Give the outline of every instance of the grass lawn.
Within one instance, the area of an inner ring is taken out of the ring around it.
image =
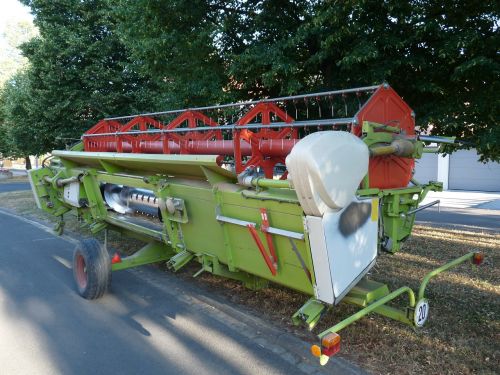
[[[426,273],[444,263],[470,251],[482,251],[486,255],[484,264],[480,268],[467,263],[439,276],[429,284],[426,294],[430,301],[430,317],[425,327],[419,330],[374,314],[366,317],[340,332],[342,339],[341,355],[376,374],[496,374],[500,368],[500,270],[496,267],[500,262],[500,233],[448,229],[416,226],[412,238],[406,243],[403,251],[395,255],[383,254],[371,273],[371,278],[388,283],[392,290],[407,284],[416,291]],[[194,263],[178,272],[178,277],[185,282],[196,283],[198,287],[223,297],[229,302],[239,305],[311,342],[317,342],[315,334],[292,325],[290,317],[308,297],[275,285],[257,292],[248,290],[236,282],[204,273],[194,280],[191,275],[200,268]],[[0,194],[0,207],[7,209],[38,220],[55,221],[36,208],[30,191]],[[317,333],[356,311],[356,307],[340,304],[327,313],[314,332]],[[111,245],[123,251],[129,251],[135,244],[116,235],[112,238]],[[81,230],[75,217],[68,215],[66,229],[75,233],[88,235],[85,229]]]

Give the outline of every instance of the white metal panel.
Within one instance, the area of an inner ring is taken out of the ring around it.
[[[475,150],[460,150],[450,155],[449,189],[466,190],[491,191],[500,191],[500,163],[495,163],[491,162],[485,164],[478,161],[479,156]]]
[[[372,204],[372,200],[367,200],[359,202],[354,202],[350,204],[358,206],[358,212],[352,211],[352,214],[348,218],[349,206],[342,210],[337,212],[329,212],[324,215],[323,220],[323,224],[325,231],[326,244],[328,249],[331,274],[335,299],[335,303],[338,303],[343,296],[363,277],[373,265],[377,255],[378,215],[373,215],[371,210],[375,210],[378,214],[378,208],[371,207],[373,204],[378,205],[378,199],[375,199]],[[343,227],[346,221],[351,228],[346,231]],[[365,211],[361,206],[366,206],[367,211]],[[367,212],[367,216],[363,215]]]
[[[63,193],[63,198],[65,202],[75,207],[80,207],[79,199],[80,193],[80,183],[78,182],[74,182],[64,186]]]
[[[33,179],[32,174],[37,169],[33,169],[29,171],[28,170],[28,175],[29,181],[31,188],[32,192],[34,196],[35,201],[38,208],[41,209],[41,205],[37,192]]]
[[[313,216],[306,216],[306,222],[310,245],[316,283],[315,290],[315,297],[319,300],[330,304],[334,304],[333,286],[331,278],[330,265],[328,258],[328,252],[326,244],[322,218]]]
[[[342,210],[326,212],[323,218],[311,216],[307,216],[306,219],[316,282],[315,293],[317,299],[330,304],[339,302],[344,296],[368,271],[374,264],[377,254],[378,218],[378,199],[359,201],[355,198],[352,203]]]

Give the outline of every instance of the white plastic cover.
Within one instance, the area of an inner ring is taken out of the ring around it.
[[[340,210],[331,210],[325,213],[323,217],[311,216],[306,216],[306,223],[308,231],[315,278],[315,298],[330,304],[337,304],[356,284],[370,269],[375,263],[377,255],[378,225],[378,206],[379,202],[377,198],[362,200],[354,199],[348,206]]]
[[[307,215],[322,216],[328,209],[333,210],[343,208],[351,202],[360,183],[368,171],[369,151],[366,145],[362,140],[348,132],[338,131],[323,131],[311,134],[300,140],[286,158],[286,165],[289,173],[288,177],[295,189],[302,208]]]
[[[65,202],[75,207],[80,207],[79,199],[80,195],[80,182],[74,182],[68,184],[64,186],[63,193],[63,198]]]

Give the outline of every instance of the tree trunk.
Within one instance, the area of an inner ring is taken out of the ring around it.
[[[29,156],[26,156],[25,159],[25,166],[26,170],[28,170],[32,169],[31,162]]]

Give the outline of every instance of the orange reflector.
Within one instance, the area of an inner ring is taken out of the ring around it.
[[[340,336],[336,333],[329,333],[323,337],[322,340],[322,345],[321,352],[322,356],[328,356],[328,357],[332,356],[336,354],[340,351]]]
[[[474,264],[478,265],[482,264],[482,263],[484,259],[484,254],[479,252],[476,253],[475,252],[472,259]]]
[[[321,348],[317,345],[312,345],[311,347],[311,351],[312,355],[316,357],[320,357],[321,355]]]
[[[121,263],[122,260],[121,259],[120,255],[117,253],[115,253],[111,260],[111,262],[112,264]]]
[[[326,348],[330,348],[340,343],[341,338],[340,337],[337,333],[329,333],[322,338],[322,346]]]

